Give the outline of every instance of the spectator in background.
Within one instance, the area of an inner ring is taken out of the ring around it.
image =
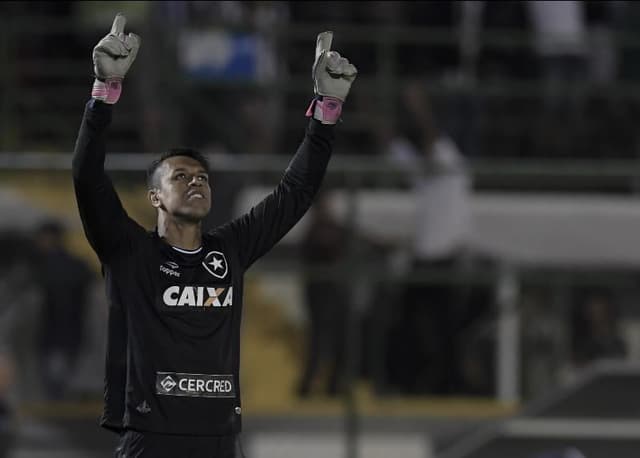
[[[611,292],[604,290],[587,290],[578,294],[577,300],[573,308],[572,333],[573,363],[576,368],[581,368],[599,359],[616,359],[625,357],[627,351],[625,342],[620,335],[618,319],[618,306]]]
[[[566,89],[568,84],[584,80],[588,59],[587,25],[584,1],[536,1],[530,0],[527,4],[533,31],[534,45],[545,86],[545,94],[547,103],[559,103],[559,95]]]
[[[413,240],[413,273],[440,271],[449,273],[455,272],[463,254],[470,226],[470,208],[469,204],[470,178],[462,155],[450,137],[438,128],[423,84],[419,80],[409,83],[403,90],[402,99],[405,116],[401,116],[407,130],[394,132],[387,147],[387,154],[391,160],[407,170],[412,177],[416,210],[415,230]],[[409,392],[447,394],[459,390],[462,383],[459,364],[460,360],[458,334],[465,319],[459,298],[460,286],[448,283],[428,282],[411,286],[407,289],[403,317],[393,342],[404,342],[391,352],[398,356],[390,358],[393,365],[389,372],[403,375],[398,382]]]
[[[311,213],[312,217],[302,243],[302,258],[308,270],[305,282],[305,295],[309,328],[306,333],[307,341],[307,348],[303,371],[298,388],[298,394],[302,397],[308,397],[315,385],[322,385],[322,391],[331,396],[337,395],[344,387],[342,383],[349,301],[349,291],[346,279],[337,275],[341,261],[347,253],[348,230],[335,219],[330,204],[329,194],[324,193],[317,198]],[[318,380],[322,369],[326,369],[327,377],[326,381]]]
[[[577,133],[582,127],[582,118],[585,100],[584,87],[588,80],[589,49],[585,5],[584,1],[528,1],[527,5],[533,32],[533,46],[537,56],[542,86],[542,106],[539,114],[538,127],[535,137],[538,141],[537,155],[548,154],[555,156],[572,154]]]
[[[588,30],[589,42],[589,57],[590,77],[593,82],[600,85],[608,85],[615,82],[618,72],[618,53],[616,48],[615,29],[617,18],[624,10],[619,1],[599,1],[587,1],[585,7],[585,13]]]
[[[416,228],[414,242],[416,257],[423,259],[437,259],[448,256],[457,249],[467,236],[470,222],[468,195],[470,184],[470,179],[463,155],[448,134],[438,127],[429,97],[421,80],[417,79],[410,82],[404,87],[401,95],[403,127],[397,131],[388,146],[387,154],[390,160],[411,172],[417,206]]]
[[[1,365],[11,367],[11,372],[18,383],[0,385],[11,392],[11,397],[20,401],[33,399],[37,394],[40,387],[34,360],[35,351],[34,344],[40,296],[36,290],[33,271],[29,260],[33,245],[30,236],[24,234],[22,230],[0,230],[0,251],[2,258],[0,265],[0,297],[4,298],[0,305],[0,359],[4,359]],[[8,368],[4,367],[0,372]]]
[[[25,261],[27,248],[26,237],[17,234],[5,233],[0,232],[0,253],[2,253],[2,264],[0,264],[0,294],[4,299],[0,305],[0,458],[8,457],[15,441],[15,413],[11,398],[15,396],[13,389],[15,387],[16,369],[13,362],[18,354],[15,350],[16,342],[12,333],[21,331],[19,323],[21,316],[27,308],[22,300],[25,290],[29,290],[28,278],[30,277]]]
[[[618,7],[615,9],[614,20],[614,29],[622,35],[623,39],[617,42],[617,54],[619,55],[620,63],[618,76],[624,82],[628,82],[635,83],[640,81],[640,48],[629,41],[637,36],[640,29],[640,4],[632,1],[624,1],[622,2],[615,2]]]
[[[584,131],[581,137],[583,144],[577,143],[576,148],[582,156],[602,158],[617,158],[623,156],[635,156],[637,150],[635,146],[637,139],[635,124],[636,114],[627,111],[627,109],[639,105],[633,97],[620,97],[615,88],[622,73],[623,53],[617,47],[624,39],[620,40],[617,34],[624,37],[625,31],[619,19],[630,13],[624,1],[585,1],[585,8],[589,39],[589,71],[590,89],[588,103],[585,108],[589,121],[589,128]]]
[[[4,353],[0,352],[0,458],[4,458],[8,457],[15,441],[15,415],[13,409],[10,405],[8,400],[11,387],[13,383],[13,368],[10,359]]]
[[[190,81],[190,98],[183,102],[186,116],[183,124],[185,131],[182,136],[191,139],[190,144],[200,149],[215,149],[219,151],[262,154],[273,154],[276,150],[276,142],[280,127],[279,121],[283,109],[280,91],[264,87],[276,83],[276,74],[281,80],[286,73],[283,68],[280,51],[274,31],[288,22],[288,5],[284,2],[243,2],[239,1],[209,2],[190,1],[182,2],[161,2],[158,7],[160,14],[166,18],[161,20],[159,24],[172,23],[177,37],[175,42],[178,60],[182,72]],[[217,140],[215,145],[208,144],[213,136]],[[210,110],[211,106],[215,106],[218,110]]]
[[[88,291],[93,276],[87,265],[67,251],[64,245],[65,230],[57,221],[47,221],[38,228],[35,235],[36,250],[33,261],[34,278],[42,293],[42,310],[38,341],[40,352],[40,370],[46,396],[51,399],[62,399],[66,394],[67,385],[71,380],[78,356],[83,346],[83,333]]]

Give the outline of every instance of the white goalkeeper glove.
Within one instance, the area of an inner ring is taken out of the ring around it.
[[[110,33],[100,40],[93,50],[93,58],[95,78],[91,96],[108,104],[115,104],[121,95],[122,87],[122,81],[137,55],[140,45],[140,38],[132,32],[125,36],[124,29],[127,20],[122,13],[118,13],[114,20]]]
[[[328,31],[318,34],[316,46],[315,61],[312,70],[312,75],[316,97],[311,103],[306,115],[310,116],[324,124],[335,124],[340,117],[343,104],[349,92],[351,86],[357,75],[357,68],[345,58],[341,57],[339,53],[331,50],[333,32]]]

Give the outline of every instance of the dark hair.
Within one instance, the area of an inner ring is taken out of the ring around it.
[[[155,173],[162,163],[167,159],[177,156],[184,156],[189,157],[199,162],[203,166],[207,173],[209,173],[209,164],[205,156],[200,152],[190,148],[172,148],[165,152],[157,159],[152,162],[147,169],[147,185],[149,189],[155,186]]]

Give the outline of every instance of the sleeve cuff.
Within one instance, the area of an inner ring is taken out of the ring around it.
[[[335,136],[335,124],[323,124],[319,121],[311,117],[307,129],[307,133],[310,135],[316,135],[325,138],[330,141],[333,141]]]
[[[91,98],[86,105],[86,113],[89,118],[94,121],[98,121],[99,120],[108,123],[111,119],[113,109],[113,105],[107,104],[97,99]]]

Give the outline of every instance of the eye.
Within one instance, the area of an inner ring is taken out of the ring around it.
[[[179,173],[175,175],[174,178],[178,180],[184,180],[186,178],[186,174],[184,173]]]
[[[208,176],[206,175],[200,175],[196,178],[200,181],[203,182],[208,182]]]

